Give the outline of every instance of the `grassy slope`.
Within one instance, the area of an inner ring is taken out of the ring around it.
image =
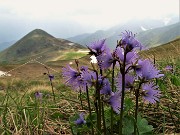
[[[41,133],[42,129],[34,128],[45,122],[44,133],[51,134],[59,134],[63,129],[66,133],[70,133],[68,122],[69,117],[75,114],[76,110],[80,109],[80,105],[70,100],[78,101],[78,95],[67,87],[63,85],[63,80],[61,74],[61,68],[74,60],[67,60],[67,58],[71,58],[75,53],[71,54],[67,53],[65,56],[66,60],[60,60],[52,62],[46,63],[49,67],[55,70],[50,69],[50,73],[55,75],[55,79],[53,82],[56,95],[57,102],[55,105],[52,100],[51,88],[48,81],[48,77],[42,74],[45,72],[47,72],[43,65],[36,63],[31,63],[17,69],[11,72],[12,76],[8,77],[1,78],[0,84],[2,91],[0,91],[1,95],[0,102],[2,106],[7,105],[9,108],[5,118],[3,118],[5,109],[1,108],[0,115],[3,119],[3,123],[6,122],[4,119],[9,123],[6,128],[10,129],[11,132],[16,133],[14,127],[17,126],[17,132],[27,134],[28,130],[31,133]],[[149,106],[143,105],[148,108],[144,110],[145,115],[148,119],[150,123],[154,126],[155,130],[155,134],[163,131],[163,128],[166,133],[172,133],[176,130],[175,124],[177,124],[180,112],[178,111],[180,110],[178,106],[180,102],[178,94],[179,87],[172,83],[172,77],[176,77],[180,69],[180,67],[178,67],[175,75],[168,74],[169,76],[161,82],[161,88],[163,96],[159,104]],[[174,63],[180,63],[180,62],[176,60],[180,55],[177,55],[180,53],[179,44],[179,39],[164,45],[142,52],[141,56],[151,58],[155,55],[157,62],[162,61],[164,62],[159,66],[163,66],[174,60]],[[34,98],[34,92],[38,91],[42,92],[46,95],[51,95],[45,98],[40,105],[42,108],[41,112],[45,111],[45,115],[40,114],[44,121],[40,121],[36,125],[36,117],[38,111],[36,108],[36,101]],[[79,59],[79,64],[87,65],[89,60],[89,55]],[[20,65],[7,65],[5,66],[1,65],[0,70],[10,70]],[[24,109],[28,118],[29,119],[23,119],[24,115]],[[12,116],[14,116],[15,124],[13,124]],[[16,103],[21,104],[21,107],[17,106],[16,107]],[[25,127],[27,123],[30,127]],[[0,132],[4,131],[0,127]],[[44,105],[47,108],[43,108]],[[61,126],[60,128],[59,123]]]
[[[149,58],[153,61],[155,60],[156,65],[162,70],[165,75],[165,77],[157,82],[161,90],[162,94],[161,101],[160,99],[160,104],[156,105],[148,106],[148,108],[144,110],[144,112],[149,120],[150,124],[152,124],[153,125],[155,129],[155,133],[158,133],[159,131],[169,133],[175,133],[173,132],[179,133],[180,131],[180,125],[179,127],[180,119],[180,96],[179,92],[180,88],[180,38],[166,44],[156,47],[150,49],[142,52],[141,55],[145,58]],[[164,71],[164,67],[168,65],[172,65],[174,68],[174,73]]]
[[[141,55],[145,56],[143,57],[148,57],[153,58],[155,55],[155,58],[160,60],[169,58],[179,58],[180,56],[180,38],[177,39],[173,41],[157,47],[152,48],[141,53]]]
[[[0,62],[4,61],[11,62],[26,61],[30,59],[31,58],[35,58],[41,56],[42,56],[43,60],[44,61],[48,61],[52,59],[55,59],[56,57],[61,55],[64,50],[72,51],[76,51],[80,49],[84,49],[84,47],[78,44],[73,43],[67,40],[62,39],[58,39],[50,35],[44,31],[38,29],[31,32],[25,36],[17,42],[12,46],[4,51],[0,53]]]

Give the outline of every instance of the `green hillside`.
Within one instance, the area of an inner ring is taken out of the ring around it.
[[[154,58],[154,57],[158,60],[176,59],[180,58],[180,38],[178,38],[174,40],[165,44],[155,47],[149,49],[142,52],[141,51],[141,55],[143,55],[145,57]]]
[[[0,53],[0,62],[8,62],[12,63],[22,61],[24,61],[31,58],[35,58],[41,56],[42,56],[42,61],[50,61],[56,59],[61,55],[63,55],[64,51],[67,50],[71,52],[76,51],[82,49],[84,49],[84,47],[78,44],[71,42],[67,40],[62,39],[58,39],[56,38],[44,31],[39,29],[36,29],[29,33],[9,48]]]
[[[144,32],[139,33],[137,36],[137,37],[143,44],[144,45],[148,47],[152,47],[156,46],[169,42],[173,40],[179,36],[180,36],[180,22],[172,25],[167,26],[154,29],[148,30]]]

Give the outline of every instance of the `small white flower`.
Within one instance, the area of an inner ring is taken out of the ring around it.
[[[95,56],[93,55],[89,58],[91,58],[91,61],[89,62],[93,63],[97,63],[97,60]]]

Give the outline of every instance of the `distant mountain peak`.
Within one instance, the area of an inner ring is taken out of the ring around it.
[[[27,36],[45,36],[55,38],[53,36],[49,34],[45,31],[41,29],[34,29],[34,30],[27,34]]]
[[[13,45],[0,53],[0,62],[3,61],[13,62],[18,61],[26,60],[30,58],[35,57],[44,56],[42,57],[44,61],[49,61],[55,58],[60,56],[62,51],[73,50],[77,49],[75,50],[83,49],[84,47],[80,45],[69,41],[64,39],[58,39],[49,34],[43,30],[39,29],[36,29],[30,32],[21,39],[18,41]]]

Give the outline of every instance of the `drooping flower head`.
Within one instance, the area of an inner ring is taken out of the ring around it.
[[[108,101],[108,102],[115,112],[118,114],[120,113],[121,105],[120,106],[121,102],[120,92],[118,91],[113,94],[111,94],[111,96]]]
[[[137,61],[138,56],[136,52],[132,51],[133,52],[128,52],[126,55],[126,64],[135,63],[136,59]],[[124,60],[124,52],[123,48],[119,47],[117,47],[115,52],[116,54],[117,59],[121,62],[125,61]]]
[[[48,76],[51,82],[54,78],[54,75],[49,74]]]
[[[142,97],[144,100],[145,101],[149,103],[152,103],[153,104],[157,102],[157,100],[158,102],[161,95],[160,93],[161,93],[158,89],[158,85],[157,87],[154,83],[150,82],[152,83],[147,83],[143,85],[142,86],[142,91],[143,89],[142,93]]]
[[[166,71],[173,72],[173,66],[172,65],[168,65],[163,69]]]
[[[87,46],[90,51],[90,54],[93,55],[97,56],[101,55],[101,54],[106,52],[109,51],[109,50],[106,45],[105,43],[105,39],[101,40],[99,40],[90,44],[91,45]]]
[[[43,96],[43,93],[36,91],[38,92],[34,92],[36,93],[34,94],[36,99],[40,99],[41,100]]]
[[[96,78],[96,76],[95,72],[91,71],[83,71],[81,74],[82,81],[84,82],[85,88],[86,86],[86,85],[91,87],[91,85],[92,87]]]
[[[126,48],[126,49],[128,52],[137,47],[140,47],[138,48],[142,49],[142,44],[136,39],[135,38],[135,34],[131,33],[133,32],[127,31],[124,33],[122,33],[122,38],[121,43],[124,48]]]
[[[103,79],[102,85],[102,89],[100,91],[101,94],[104,94],[111,95],[112,92],[109,81],[106,77],[105,79]]]
[[[164,76],[164,74],[160,74],[160,70],[158,70],[155,66],[150,60],[146,59],[147,60],[139,60],[137,64],[136,69],[135,69],[138,76],[143,79],[145,80],[149,80],[154,78],[158,78]]]
[[[78,80],[76,80],[78,76],[80,76],[79,72],[72,68],[68,65],[68,66],[63,68],[62,70],[62,74],[63,76],[66,80],[66,84],[71,85],[72,85]]]
[[[134,76],[127,74],[125,76],[125,86],[126,90],[128,90],[133,87],[133,85],[135,78]],[[122,74],[119,73],[116,79],[116,81],[117,87],[119,91],[122,91]]]
[[[77,125],[87,124],[86,123],[86,121],[84,119],[84,113],[80,113],[79,116],[79,118],[75,121],[73,122]]]
[[[98,64],[101,69],[109,69],[107,68],[111,67],[112,63],[116,60],[115,59],[110,52],[108,52],[104,55],[101,55],[97,56]]]

